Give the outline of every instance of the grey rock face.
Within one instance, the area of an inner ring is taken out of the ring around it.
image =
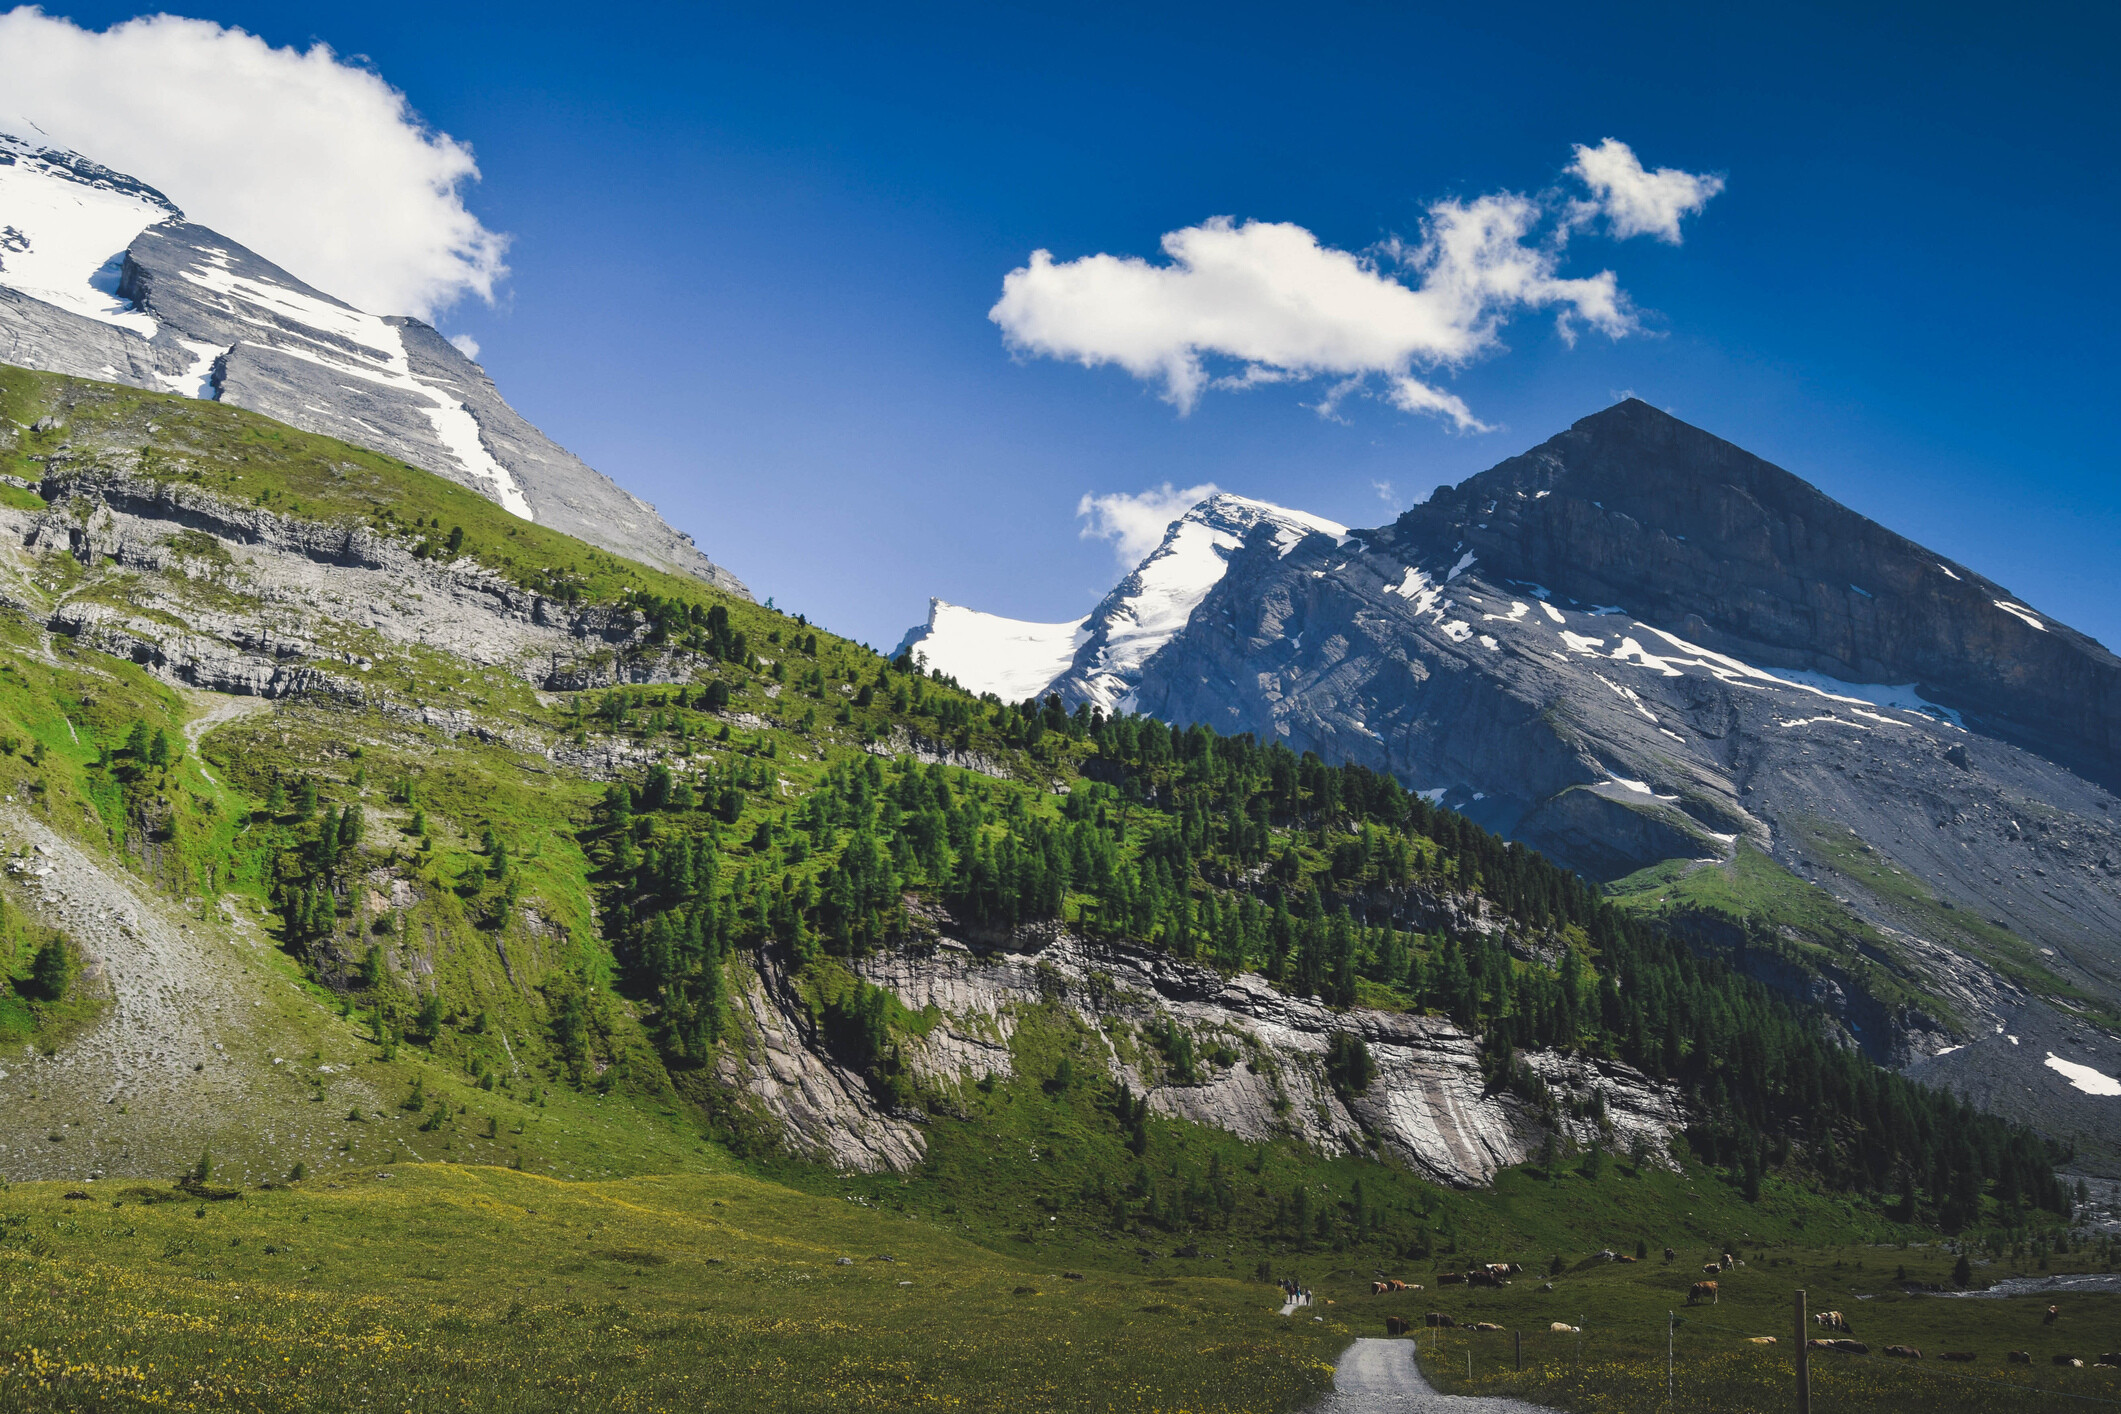
[[[418,319],[370,316],[316,289],[235,242],[189,221],[160,194],[78,157],[0,135],[0,162],[63,183],[134,197],[160,215],[123,250],[112,293],[131,307],[122,319],[107,323],[0,285],[0,358],[21,366],[228,401],[300,428],[365,446],[461,483],[514,511],[628,558],[705,579],[728,592],[749,598],[748,590],[643,502],[551,441],[510,407],[481,368]]]
[[[314,690],[359,699],[361,677],[378,658],[400,655],[415,645],[548,686],[591,672],[608,680],[615,649],[637,646],[647,635],[646,619],[633,611],[571,605],[527,592],[469,560],[446,565],[413,556],[408,546],[369,531],[288,519],[187,486],[67,465],[57,458],[45,485],[58,504],[40,513],[0,508],[0,547],[0,582],[0,597],[50,628],[188,685],[232,694],[274,697]],[[121,599],[94,573],[67,592],[48,596],[33,577],[37,554],[55,549],[127,581]],[[175,543],[186,531],[211,536],[221,554],[202,560]]]
[[[1417,557],[1442,553],[1446,542],[1476,556],[1488,579],[1540,585],[1585,604],[1624,604],[1633,615],[1762,666],[1814,670],[1849,682],[1915,684],[1940,704],[1963,712],[1977,730],[2012,740],[2111,786],[2121,787],[2121,659],[2068,626],[2030,610],[2002,587],[1841,506],[1798,477],[1632,398],[1415,508],[1391,527],[1390,542]]]
[[[1257,975],[1230,977],[1151,951],[1094,944],[1049,929],[1027,930],[1002,950],[981,955],[947,935],[932,949],[873,955],[857,964],[866,981],[891,990],[912,1010],[935,1006],[944,1018],[927,1036],[908,1040],[906,1061],[916,1076],[945,1091],[1013,1073],[1009,1043],[1020,1010],[1056,1002],[1073,1010],[1105,1041],[1108,1077],[1146,1095],[1156,1110],[1259,1141],[1287,1135],[1326,1152],[1366,1153],[1370,1135],[1436,1181],[1465,1186],[1488,1182],[1499,1168],[1527,1161],[1543,1141],[1544,1127],[1514,1094],[1489,1091],[1480,1072],[1479,1040],[1445,1020],[1360,1010],[1340,1014],[1315,1001],[1282,995]],[[801,1150],[858,1168],[905,1168],[925,1150],[916,1124],[879,1110],[865,1089],[824,1053],[801,1002],[788,994],[770,959],[762,976],[745,984],[740,1025],[746,1038],[723,1078],[752,1095]],[[1525,1061],[1565,1101],[1604,1097],[1610,1137],[1592,1121],[1560,1117],[1561,1131],[1580,1145],[1598,1141],[1661,1155],[1685,1118],[1675,1092],[1626,1066],[1530,1052]],[[1165,1072],[1146,1040],[1122,1053],[1107,1022],[1138,1028],[1167,1017],[1207,1042],[1226,1043],[1242,1057],[1232,1065],[1205,1064],[1191,1081]],[[1360,1096],[1340,1097],[1327,1080],[1324,1061],[1332,1036],[1345,1030],[1360,1034],[1377,1064],[1378,1078]]]

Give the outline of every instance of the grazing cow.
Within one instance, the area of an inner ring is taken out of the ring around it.
[[[1446,1314],[1437,1312],[1428,1312],[1425,1317],[1425,1325],[1431,1328],[1454,1328],[1456,1324],[1455,1320]]]
[[[1390,1316],[1385,1319],[1385,1323],[1388,1335],[1393,1336],[1407,1335],[1411,1325],[1404,1317],[1396,1316]]]
[[[1674,1248],[1668,1247],[1664,1249],[1664,1259],[1668,1262],[1676,1259],[1677,1254]]]
[[[1389,1289],[1387,1283],[1380,1281],[1373,1281],[1371,1288],[1372,1296],[1385,1294]]]
[[[1853,1326],[1843,1314],[1837,1310],[1816,1313],[1814,1317],[1815,1323],[1826,1328],[1853,1334]]]
[[[2084,1363],[2081,1358],[2058,1354],[2052,1357],[2051,1363],[2056,1366],[2061,1367],[2082,1368]]]
[[[1720,1275],[1722,1269],[1720,1265],[1714,1262],[1710,1262],[1703,1265],[1702,1269],[1705,1274],[1716,1275]]]
[[[2008,1351],[2007,1356],[2007,1362],[2015,1364],[2031,1364],[2033,1360],[2029,1351]]]
[[[2043,1319],[2043,1325],[2053,1325],[2059,1320],[2059,1308],[2055,1305],[2049,1305]]]
[[[1902,1345],[1891,1345],[1884,1348],[1884,1354],[1891,1357],[1918,1360],[1922,1358],[1921,1353],[1918,1348]]]
[[[1722,1256],[1721,1261],[1723,1268],[1728,1269],[1735,1265],[1735,1260],[1731,1253],[1725,1252]]]
[[[1718,1282],[1711,1280],[1693,1283],[1688,1293],[1687,1304],[1692,1305],[1705,1297],[1712,1305],[1717,1304],[1718,1294]]]
[[[1562,1333],[1575,1334],[1580,1333],[1580,1328],[1557,1321],[1550,1324],[1550,1332],[1555,1333]]]
[[[1399,1279],[1391,1279],[1386,1283],[1392,1291],[1403,1292],[1409,1289],[1408,1283]],[[1412,1288],[1419,1290],[1419,1286]]]
[[[1972,1352],[1954,1352],[1948,1351],[1941,1354],[1940,1358],[1945,1361],[1952,1362],[1969,1363],[1975,1361],[1976,1355]]]
[[[1508,1283],[1492,1271],[1476,1269],[1468,1272],[1465,1277],[1469,1285],[1494,1288],[1498,1288]]]

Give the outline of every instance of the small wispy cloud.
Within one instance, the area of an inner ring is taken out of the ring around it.
[[[1580,225],[1604,216],[1610,234],[1619,240],[1647,234],[1672,245],[1681,244],[1681,220],[1700,211],[1724,188],[1725,178],[1715,174],[1692,174],[1670,167],[1647,171],[1627,143],[1608,137],[1595,148],[1577,144],[1568,172],[1590,189],[1591,198],[1571,204],[1571,222]]]
[[[1181,489],[1168,482],[1138,493],[1085,494],[1080,500],[1075,514],[1084,521],[1080,538],[1099,538],[1111,541],[1116,558],[1130,568],[1158,546],[1170,524],[1198,503],[1221,489],[1211,482]]]
[[[1415,240],[1390,239],[1361,252],[1334,249],[1296,224],[1217,217],[1163,236],[1163,263],[1103,253],[1061,262],[1042,249],[1004,278],[1002,296],[989,312],[1012,351],[1095,366],[1115,364],[1159,390],[1183,415],[1209,390],[1237,390],[1324,377],[1336,380],[1313,407],[1328,418],[1355,392],[1378,396],[1405,412],[1438,417],[1464,433],[1490,430],[1458,396],[1435,385],[1435,371],[1455,369],[1501,348],[1500,329],[1518,312],[1550,309],[1565,340],[1586,327],[1619,339],[1639,326],[1612,270],[1567,277],[1560,267],[1571,234],[1601,216],[1615,237],[1647,234],[1676,241],[1679,223],[1721,190],[1723,178],[1643,168],[1627,145],[1610,138],[1596,148],[1579,146],[1567,172],[1589,195],[1497,193],[1431,203]]]

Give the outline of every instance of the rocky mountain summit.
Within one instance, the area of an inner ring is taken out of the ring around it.
[[[553,442],[510,407],[480,366],[421,320],[359,311],[210,229],[191,223],[168,196],[74,153],[0,131],[0,362],[229,403],[390,455],[463,484],[520,515],[639,561],[701,577],[727,591],[745,593],[744,586],[642,501]]]

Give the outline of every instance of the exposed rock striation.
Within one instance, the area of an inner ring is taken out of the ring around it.
[[[1150,950],[1091,944],[1067,933],[1028,929],[1002,949],[978,952],[945,934],[933,947],[872,955],[858,963],[859,973],[916,1012],[933,1005],[942,1019],[927,1035],[906,1042],[906,1062],[917,1079],[943,1092],[1014,1071],[1010,1040],[1025,1010],[1056,1006],[1072,1011],[1104,1042],[1108,1077],[1141,1093],[1163,1114],[1220,1127],[1253,1142],[1288,1136],[1327,1152],[1368,1153],[1371,1139],[1436,1181],[1463,1186],[1488,1182],[1499,1169],[1529,1160],[1552,1128],[1574,1142],[1665,1154],[1673,1131],[1687,1122],[1676,1092],[1619,1063],[1529,1052],[1523,1059],[1564,1103],[1546,1119],[1516,1095],[1485,1083],[1478,1039],[1444,1019],[1365,1010],[1337,1012],[1315,1000],[1287,996],[1253,974],[1232,977]],[[769,960],[762,977],[745,987],[741,1015],[747,1041],[725,1078],[751,1094],[800,1149],[857,1168],[904,1167],[924,1151],[917,1122],[882,1110],[857,1079],[827,1055],[804,1008]],[[1220,1046],[1235,1059],[1226,1064],[1204,1060],[1192,1078],[1172,1074],[1141,1034],[1165,1018],[1193,1033],[1203,1056]],[[1360,1035],[1377,1065],[1377,1078],[1359,1095],[1338,1094],[1326,1074],[1325,1057],[1335,1033]],[[1602,1100],[1606,1123],[1571,1116],[1569,1103],[1595,1096]]]

